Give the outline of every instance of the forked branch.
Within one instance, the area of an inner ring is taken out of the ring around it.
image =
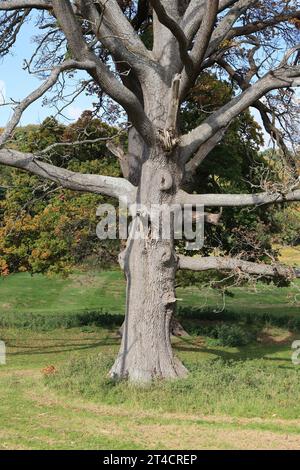
[[[91,61],[87,61],[81,62],[73,60],[67,60],[60,65],[56,67],[54,67],[50,75],[46,81],[39,87],[31,93],[23,100],[17,105],[12,116],[0,138],[0,148],[4,145],[11,136],[14,130],[19,123],[23,113],[32,103],[36,101],[46,93],[57,81],[61,73],[68,70],[77,69],[86,70],[95,68],[95,64]]]
[[[194,39],[194,44],[190,55],[192,63],[192,67],[191,67],[185,71],[181,84],[180,95],[181,99],[183,99],[195,81],[200,72],[202,63],[207,51],[207,49],[211,39],[217,17],[219,5],[219,0],[211,0],[206,2],[204,13],[200,27]]]
[[[160,0],[149,0],[161,24],[167,27],[172,33],[178,42],[180,52],[180,56],[183,64],[189,71],[193,69],[193,62],[188,52],[189,42],[177,20],[176,20],[169,15]]]
[[[253,85],[234,98],[227,104],[214,113],[205,121],[201,125],[197,127],[188,134],[182,136],[180,145],[183,160],[186,161],[198,150],[200,146],[214,135],[221,129],[227,126],[241,113],[267,93],[275,89],[300,86],[300,66],[294,66],[284,65],[267,74]]]

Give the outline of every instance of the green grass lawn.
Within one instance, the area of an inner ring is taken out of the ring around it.
[[[25,272],[0,279],[0,314],[17,313],[71,313],[88,310],[93,311],[101,310],[111,313],[124,313],[125,299],[125,282],[123,274],[119,271],[108,271],[97,273],[77,273],[66,279],[58,277],[51,278],[41,275],[31,276]],[[177,303],[183,307],[193,307],[202,308],[211,307],[218,311],[224,308],[234,311],[251,311],[255,313],[266,313],[270,311],[286,314],[300,313],[300,284],[299,280],[287,288],[276,288],[273,284],[269,285],[260,283],[255,287],[232,288],[233,297],[226,297],[224,305],[222,296],[212,289],[200,289],[196,287],[181,288],[177,289],[177,297],[181,300]]]
[[[61,329],[45,332],[34,332],[27,330],[1,329],[0,334],[8,346],[7,366],[0,366],[0,449],[236,449],[300,449],[300,406],[299,402],[300,380],[300,367],[292,365],[290,344],[294,336],[286,337],[286,332],[277,330],[272,332],[273,343],[262,343],[240,348],[224,348],[213,345],[204,337],[193,337],[173,340],[175,352],[190,370],[190,376],[186,380],[155,384],[151,387],[138,389],[126,384],[116,384],[107,379],[107,372],[120,343],[114,330],[95,327],[91,328]]]
[[[258,284],[256,291],[247,287],[232,289],[234,296],[226,299],[226,310],[236,315],[235,320],[226,323],[232,338],[232,330],[238,337],[251,333],[245,346],[225,347],[210,333],[221,324],[223,303],[214,290],[201,291],[196,288],[177,289],[183,312],[195,312],[183,319],[192,336],[173,340],[174,350],[190,371],[189,378],[180,381],[158,382],[147,388],[137,389],[125,383],[117,384],[108,379],[107,372],[118,350],[120,340],[116,333],[122,318],[125,290],[123,276],[118,270],[101,273],[78,273],[69,279],[53,278],[23,274],[14,275],[0,281],[0,339],[5,341],[7,348],[7,364],[0,367],[0,449],[250,449],[300,449],[300,366],[293,365],[291,358],[293,340],[300,339],[300,333],[292,328],[275,326],[259,315],[272,312],[275,317],[297,318],[300,314],[299,301],[300,283],[284,289]],[[13,320],[28,316],[27,328],[13,328]],[[198,310],[209,308],[209,316],[198,319]],[[245,311],[253,315],[254,321],[250,322],[245,316]],[[74,318],[80,327],[66,320]],[[4,318],[11,318],[11,324],[5,324]],[[37,318],[39,327],[31,329]],[[65,328],[54,328],[58,323]]]
[[[103,309],[112,313],[118,313],[124,310],[123,306],[125,303],[125,284],[123,278],[123,274],[119,271],[108,271],[97,273],[82,273],[74,274],[70,277],[65,279],[60,277],[49,277],[39,274],[31,276],[27,273],[23,273],[12,275],[0,279],[0,312],[22,312],[26,313],[31,312],[41,313],[58,312],[70,312],[84,310],[92,310]]]

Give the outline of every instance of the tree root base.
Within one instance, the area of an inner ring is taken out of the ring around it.
[[[133,364],[132,366],[128,365],[125,366],[121,363],[123,362],[121,358],[117,358],[116,362],[110,371],[109,375],[112,379],[117,381],[126,380],[132,383],[139,385],[146,385],[156,380],[172,380],[187,377],[188,373],[187,369],[184,366],[177,358],[173,358],[173,363],[163,368],[162,367],[158,368],[153,367],[153,369],[144,369],[141,367]]]

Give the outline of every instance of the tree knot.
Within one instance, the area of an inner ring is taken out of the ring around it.
[[[173,186],[173,178],[171,174],[168,170],[160,170],[158,173],[159,182],[159,186],[161,191],[166,191],[170,190]]]

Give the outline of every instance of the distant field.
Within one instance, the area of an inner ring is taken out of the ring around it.
[[[53,313],[62,313],[71,314],[75,312],[92,311],[103,311],[111,313],[124,313],[125,297],[125,283],[123,275],[120,271],[108,271],[97,273],[79,273],[67,279],[58,278],[49,278],[42,275],[36,275],[32,277],[28,274],[22,273],[0,279],[0,316],[15,313],[21,314],[32,313],[44,314]],[[244,287],[229,289],[234,295],[224,299],[212,289],[200,289],[195,286],[177,290],[178,305],[182,307],[192,307],[204,309],[208,307],[214,309],[218,312],[224,308],[234,311],[260,313],[269,313],[271,308],[273,313],[293,315],[300,314],[300,284],[299,279],[294,285],[287,288],[278,288],[273,285],[259,284],[256,289]]]
[[[296,266],[300,267],[300,247],[298,246],[296,247],[281,247],[279,248],[280,252],[280,260],[281,262],[291,266]]]
[[[81,311],[86,309],[91,310],[98,310],[103,309],[112,313],[116,313],[123,312],[125,301],[125,282],[123,278],[123,274],[119,271],[106,271],[106,272],[86,274],[79,273],[66,279],[59,277],[52,278],[38,274],[31,276],[26,273],[22,273],[10,276],[0,279],[0,313],[7,312],[33,312],[44,313]]]

